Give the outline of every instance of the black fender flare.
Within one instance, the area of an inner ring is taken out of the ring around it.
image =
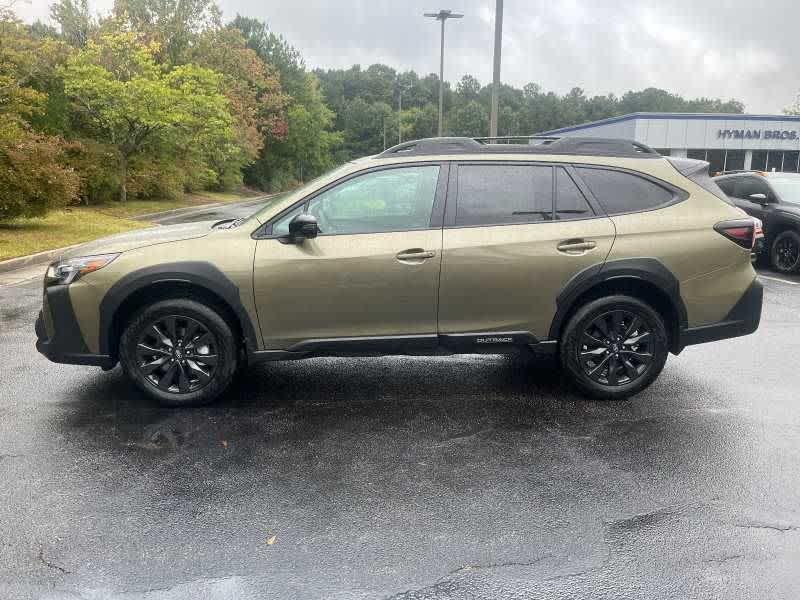
[[[647,257],[614,260],[589,267],[579,272],[571,278],[559,293],[556,299],[556,312],[550,327],[549,339],[559,339],[562,328],[576,301],[584,294],[596,286],[611,281],[638,280],[653,285],[666,296],[678,316],[678,332],[688,328],[688,320],[686,308],[680,294],[680,283],[671,271],[659,259]]]
[[[202,261],[184,261],[162,264],[146,267],[129,273],[116,282],[107,292],[100,303],[99,340],[99,352],[108,354],[113,346],[112,340],[114,319],[120,307],[135,292],[152,285],[166,283],[177,283],[193,285],[204,289],[218,297],[229,307],[239,322],[244,339],[245,348],[249,354],[258,350],[258,340],[257,331],[241,300],[238,286],[213,264]]]

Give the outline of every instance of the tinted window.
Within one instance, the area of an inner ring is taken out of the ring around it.
[[[769,199],[772,195],[771,190],[762,177],[741,177],[734,180],[733,193],[734,197],[746,199],[752,194],[763,194]]]
[[[557,177],[556,212],[555,219],[560,220],[579,219],[593,216],[594,212],[581,192],[568,173],[562,168],[556,168]]]
[[[608,214],[617,214],[651,209],[665,204],[671,201],[673,197],[672,192],[644,178],[625,172],[603,169],[578,167],[578,172],[596,198],[603,206]]]
[[[553,208],[552,175],[552,167],[524,165],[460,165],[458,169],[458,193],[456,217],[456,225],[482,225],[535,222],[552,219]]]
[[[730,196],[734,196],[734,187],[735,179],[723,179],[719,180],[714,180],[718,186],[726,195]]]
[[[316,217],[322,234],[347,234],[410,230],[429,228],[440,167],[433,165],[389,169],[365,174],[351,179],[309,200],[307,211]]]

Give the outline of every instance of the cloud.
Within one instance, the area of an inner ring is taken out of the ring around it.
[[[711,2],[684,0],[637,2],[626,0],[505,0],[502,81],[518,86],[534,81],[544,89],[564,93],[577,85],[591,95],[624,92],[654,85],[688,97],[736,98],[745,102],[748,112],[776,113],[793,101],[800,86],[792,68],[800,57],[795,31],[800,5],[793,0],[770,0],[769,8],[759,12],[752,0],[718,0]],[[494,0],[436,0],[220,0],[226,19],[238,13],[266,20],[274,31],[280,32],[301,51],[309,67],[333,68],[381,62],[401,70],[413,69],[422,74],[439,71],[439,23],[423,17],[421,13],[447,7],[464,13],[466,18],[446,24],[445,78],[453,82],[468,72],[484,83],[491,81]],[[46,2],[36,0],[31,4],[17,7],[27,20],[48,15]],[[107,11],[112,0],[95,0],[94,7]]]

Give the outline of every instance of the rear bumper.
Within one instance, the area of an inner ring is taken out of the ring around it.
[[[688,328],[681,331],[678,352],[687,346],[747,335],[756,331],[760,322],[763,299],[763,285],[756,279],[728,314],[724,320],[718,323],[694,328]]]
[[[36,321],[35,330],[37,336],[36,349],[51,361],[58,363],[99,366],[108,369],[113,367],[117,363],[110,356],[90,353],[84,341],[70,302],[67,286],[53,286],[45,289],[45,299],[43,308]],[[48,319],[52,326],[52,331],[48,333],[48,328],[45,323],[44,311],[49,311]]]

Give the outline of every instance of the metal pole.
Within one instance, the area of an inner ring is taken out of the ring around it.
[[[402,108],[402,86],[399,89],[399,96],[398,119],[398,143],[402,142],[401,120]]]
[[[443,88],[444,84],[443,77],[444,51],[445,18],[441,18],[441,24],[440,71],[439,100],[438,131],[438,135],[440,138],[443,134]]]
[[[489,137],[495,137],[499,134],[497,132],[498,124],[498,112],[500,81],[501,53],[502,32],[503,10],[503,0],[496,0],[495,26],[494,49],[493,80],[490,115],[490,126]]]

